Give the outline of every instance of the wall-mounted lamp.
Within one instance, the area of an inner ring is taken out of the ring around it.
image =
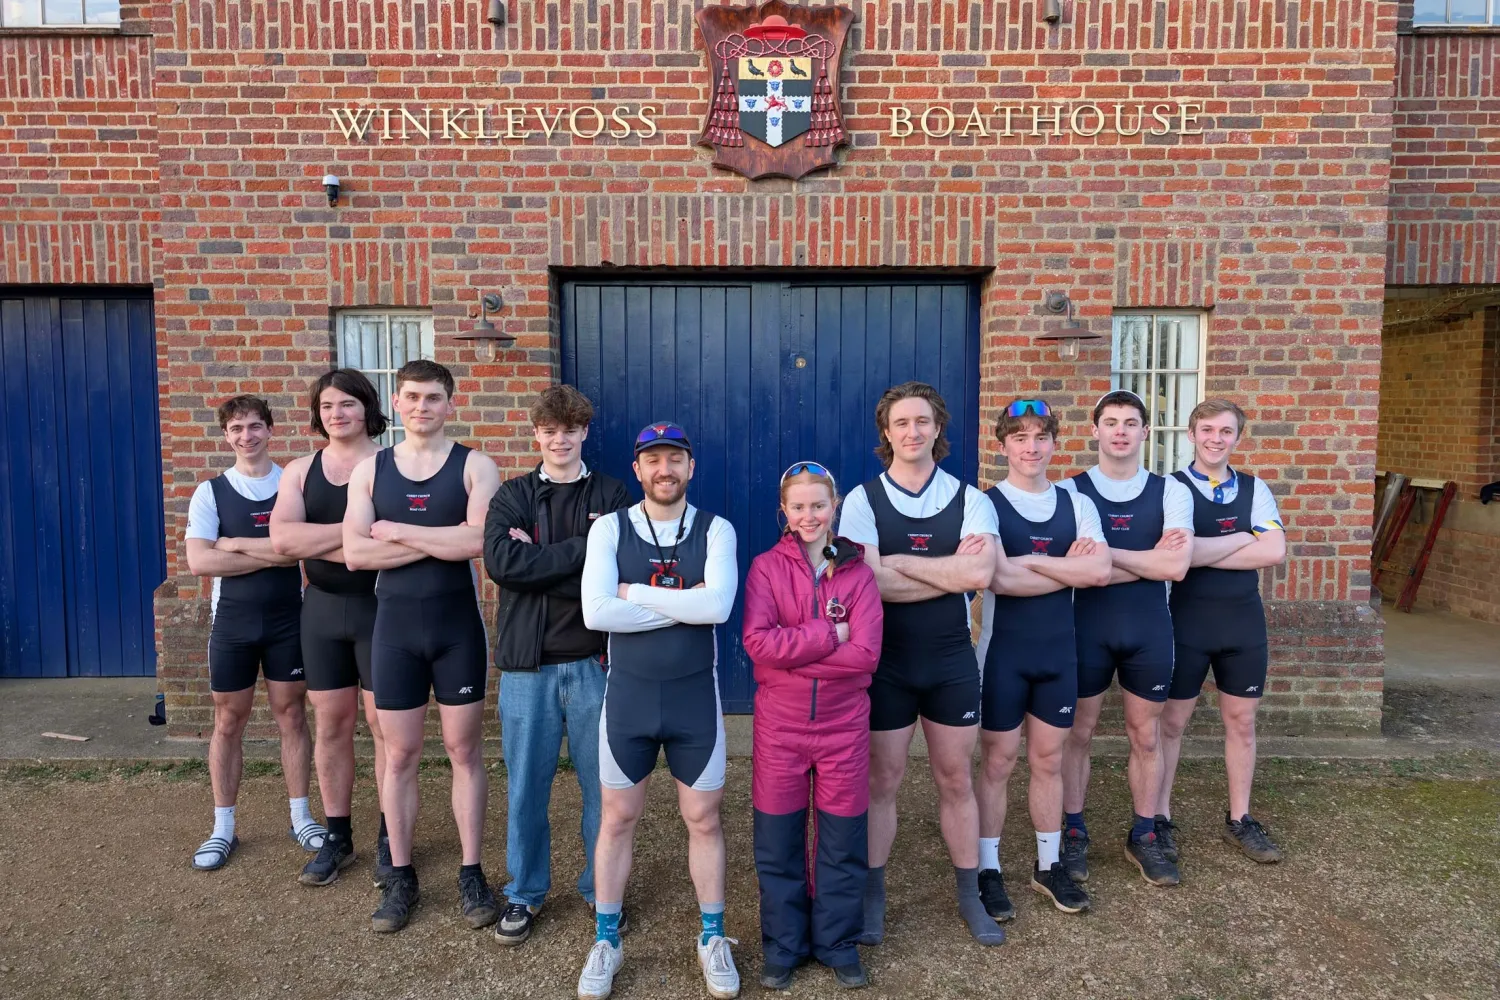
[[[1058,341],[1059,359],[1066,361],[1076,361],[1079,356],[1081,341],[1101,339],[1101,335],[1090,331],[1074,318],[1072,301],[1066,292],[1051,291],[1045,297],[1043,307],[1049,314],[1066,316],[1064,321],[1052,331],[1040,334],[1035,339],[1039,341]]]
[[[1045,0],[1044,7],[1043,20],[1049,24],[1055,25],[1060,22],[1062,15],[1060,0]]]
[[[340,190],[340,182],[338,177],[330,173],[323,176],[322,183],[327,196],[329,207],[337,207]]]
[[[503,304],[500,295],[493,293],[485,293],[481,300],[481,319],[474,325],[472,333],[456,335],[455,340],[474,342],[476,361],[483,364],[489,364],[494,362],[500,349],[509,346],[515,342],[515,337],[496,328],[489,318],[490,314],[498,314]]]
[[[506,22],[506,10],[504,0],[489,0],[487,18],[488,22],[498,28],[504,26]]]

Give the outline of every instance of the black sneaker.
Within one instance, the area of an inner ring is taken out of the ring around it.
[[[1136,839],[1127,832],[1125,851],[1127,858],[1134,862],[1147,882],[1157,886],[1174,886],[1180,883],[1180,874],[1176,865],[1166,859],[1155,832],[1145,834],[1142,838]]]
[[[764,988],[774,990],[788,990],[793,982],[794,968],[764,962],[759,980]]]
[[[833,968],[836,983],[841,989],[856,989],[868,986],[868,975],[861,961],[857,958],[851,963]]]
[[[377,933],[393,933],[399,931],[407,925],[411,910],[419,900],[418,880],[414,874],[397,873],[393,870],[388,875],[384,886],[380,905],[371,918],[372,929]]]
[[[467,923],[473,929],[480,929],[496,922],[498,911],[496,900],[482,871],[467,871],[461,870],[458,879],[462,912]]]
[[[310,886],[326,886],[336,881],[341,870],[354,862],[356,858],[352,843],[341,836],[336,837],[330,834],[326,837],[316,856],[305,865],[299,876],[299,883]]]
[[[1070,827],[1064,831],[1061,841],[1061,862],[1074,882],[1083,883],[1088,880],[1087,850],[1090,842],[1087,834],[1082,830]]]
[[[1060,861],[1051,865],[1050,870],[1045,872],[1038,868],[1033,871],[1032,887],[1035,891],[1048,896],[1058,910],[1067,913],[1077,913],[1089,909],[1091,901],[1087,893],[1077,885]]]
[[[1226,812],[1226,821],[1222,836],[1227,843],[1237,847],[1258,863],[1275,863],[1283,860],[1283,854],[1279,847],[1271,840],[1260,823],[1247,813],[1238,821],[1232,820]]]
[[[978,882],[980,899],[988,915],[999,923],[1011,920],[1015,914],[1014,907],[1005,890],[1002,873],[998,870],[986,869],[978,873]]]
[[[373,873],[373,881],[374,887],[383,889],[393,867],[388,836],[380,836],[377,841],[375,869]]]
[[[1180,860],[1176,838],[1178,828],[1172,820],[1163,815],[1155,815],[1154,820],[1154,830],[1163,855],[1167,860],[1174,864],[1178,864]]]
[[[505,946],[516,946],[525,942],[532,931],[536,910],[529,905],[508,900],[496,923],[494,935],[498,943]]]

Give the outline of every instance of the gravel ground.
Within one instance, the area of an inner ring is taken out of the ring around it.
[[[1120,853],[1128,810],[1121,762],[1098,765],[1090,816],[1095,841],[1092,912],[1079,918],[1058,913],[1025,887],[1032,845],[1021,780],[1012,783],[1012,824],[1001,850],[1019,914],[1002,949],[971,945],[952,904],[952,876],[939,835],[932,786],[915,766],[903,794],[903,825],[891,867],[888,943],[865,952],[875,997],[1215,997],[1492,998],[1500,994],[1500,925],[1494,913],[1500,894],[1500,790],[1491,756],[1474,753],[1420,762],[1267,761],[1257,788],[1257,811],[1290,855],[1282,866],[1259,867],[1220,844],[1222,766],[1189,761],[1179,784],[1185,883],[1168,891],[1147,886]],[[309,890],[294,880],[306,857],[286,836],[283,788],[270,766],[255,764],[241,794],[240,848],[225,869],[208,875],[190,870],[189,854],[209,831],[209,793],[201,763],[63,769],[50,766],[0,768],[0,863],[8,874],[0,931],[0,998],[570,997],[593,931],[590,910],[570,889],[580,867],[575,836],[579,791],[564,775],[554,802],[556,890],[526,947],[502,950],[488,933],[467,931],[457,912],[457,840],[446,809],[447,775],[438,767],[425,772],[417,861],[424,899],[406,932],[376,937],[367,923],[377,897],[368,880],[371,849],[334,886]],[[698,922],[669,780],[655,779],[627,902],[633,923],[616,997],[705,997],[690,942]],[[732,760],[725,814],[731,862],[728,921],[748,996],[760,989],[748,761]],[[496,890],[504,883],[503,778],[494,772],[486,865]],[[791,997],[841,996],[825,969],[802,969]],[[357,793],[356,842],[371,847],[374,816],[366,775]]]

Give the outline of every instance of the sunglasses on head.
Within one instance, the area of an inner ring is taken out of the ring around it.
[[[814,462],[798,462],[789,467],[783,474],[781,478],[782,484],[790,477],[806,472],[813,475],[827,478],[833,480],[833,474],[823,466]]]
[[[636,440],[637,445],[644,444],[659,440],[668,440],[681,441],[686,439],[686,435],[679,427],[668,425],[655,425],[647,427],[641,431]]]
[[[1009,404],[1006,410],[1007,417],[1016,418],[1024,417],[1029,414],[1039,417],[1046,417],[1050,415],[1050,409],[1044,400],[1036,399],[1018,399]]]

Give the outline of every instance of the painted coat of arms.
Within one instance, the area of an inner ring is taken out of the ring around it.
[[[708,52],[715,81],[706,129],[698,143],[716,148],[715,163],[752,179],[768,176],[795,178],[836,163],[835,148],[848,140],[838,106],[840,56],[854,13],[846,7],[794,7],[779,0],[748,7],[703,7],[696,15]]]

